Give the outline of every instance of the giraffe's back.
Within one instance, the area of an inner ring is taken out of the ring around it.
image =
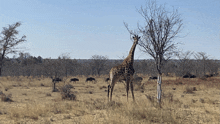
[[[113,67],[110,71],[110,79],[114,78],[112,77],[117,77],[121,79],[125,79],[126,75],[133,75],[134,73],[134,71],[133,66],[125,65],[121,65]]]

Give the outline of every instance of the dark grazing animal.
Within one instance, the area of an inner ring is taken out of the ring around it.
[[[191,76],[187,75],[184,75],[183,78],[189,78]]]
[[[54,78],[54,79],[51,77],[53,85],[53,89],[52,92],[57,92],[58,90],[56,87],[56,83],[60,83],[58,82],[63,80],[59,78]]]
[[[90,77],[86,79],[86,83],[88,81],[95,81],[95,78]]]
[[[153,77],[149,77],[148,81],[149,80],[154,80],[158,78],[155,76]]]
[[[59,78],[55,78],[51,80],[53,81],[51,82],[58,82],[63,80]]]
[[[191,75],[190,78],[196,78],[196,76],[195,75]]]
[[[209,75],[204,75],[203,77],[207,78],[215,76],[212,74]]]
[[[106,77],[105,82],[107,82],[111,79],[109,78],[107,78]]]
[[[75,82],[80,80],[77,78],[74,78],[70,79],[70,83],[72,81]]]

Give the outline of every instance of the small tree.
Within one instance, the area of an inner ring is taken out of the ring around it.
[[[208,69],[208,64],[209,56],[204,52],[199,52],[194,55],[194,56],[196,60],[197,63],[197,67],[196,72],[199,73],[197,74],[201,76],[204,75],[202,76],[206,75],[206,73]]]
[[[172,40],[176,38],[181,29],[183,24],[179,14],[177,10],[173,10],[172,12],[167,11],[164,6],[160,5],[159,7],[156,2],[157,1],[153,1],[149,0],[146,5],[146,8],[141,7],[139,11],[139,12],[145,20],[146,24],[142,27],[138,25],[138,32],[142,34],[142,38],[139,42],[140,47],[141,45],[141,50],[149,55],[154,58],[155,63],[158,74],[157,87],[157,98],[160,106],[161,101],[161,97],[162,91],[161,87],[162,81],[162,67],[168,59],[172,57],[173,54],[177,52],[176,47],[177,43]]]
[[[71,56],[70,58],[69,54],[63,54],[59,56],[58,59],[61,64],[63,68],[63,73],[64,71],[66,78],[70,72],[71,67],[72,68],[70,64],[71,62]]]
[[[103,71],[106,65],[106,61],[109,59],[107,57],[99,55],[94,55],[91,57],[92,61],[91,60],[92,71],[93,71],[100,76],[101,72],[102,71]]]
[[[3,30],[0,35],[0,52],[1,50],[0,56],[1,54],[0,59],[0,75],[1,77],[2,73],[3,62],[6,56],[9,54],[18,52],[16,46],[21,43],[25,41],[26,41],[26,37],[24,34],[20,39],[16,37],[19,33],[20,32],[16,29],[22,24],[20,22],[16,22],[15,24],[10,25],[7,27],[3,27]]]
[[[193,67],[194,65],[192,64],[192,60],[190,60],[191,55],[192,57],[193,52],[189,51],[187,51],[183,53],[184,52],[182,52],[178,54],[177,55],[178,59],[179,59],[178,63],[178,67],[176,71],[176,75],[178,76],[182,76],[184,75],[189,74],[193,71]]]
[[[217,75],[218,74],[219,64],[218,60],[209,60],[208,65],[209,65],[209,69],[207,70],[209,70],[209,74],[213,74]]]

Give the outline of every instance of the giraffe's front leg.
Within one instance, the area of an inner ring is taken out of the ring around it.
[[[108,95],[108,101],[109,99],[109,94],[111,86],[109,84],[108,87],[108,92],[107,97]]]
[[[114,87],[114,83],[111,87],[110,100],[111,102],[112,100],[112,95]]]
[[[133,81],[131,79],[131,91],[133,99],[134,102],[135,100],[133,90]]]

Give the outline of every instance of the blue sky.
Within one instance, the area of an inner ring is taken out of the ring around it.
[[[21,46],[23,52],[28,52],[34,56],[40,56],[44,58],[55,58],[64,53],[68,53],[71,58],[82,59],[89,59],[93,55],[99,55],[108,56],[109,59],[118,59],[128,55],[132,42],[130,36],[123,23],[124,21],[128,23],[130,29],[134,29],[137,28],[137,22],[143,23],[143,18],[137,11],[141,6],[145,6],[146,0],[65,0],[2,0],[0,3],[0,28],[5,27],[10,24],[20,21],[23,24],[17,29],[20,31],[20,35],[27,35],[27,42],[23,43]],[[185,37],[174,39],[182,43],[178,48],[183,51],[206,52],[212,59],[220,59],[220,0],[158,0],[157,4],[166,4],[167,9],[171,9],[173,7],[179,10],[185,26],[180,34]],[[137,47],[135,54],[135,59],[147,59],[151,57],[141,52]]]

